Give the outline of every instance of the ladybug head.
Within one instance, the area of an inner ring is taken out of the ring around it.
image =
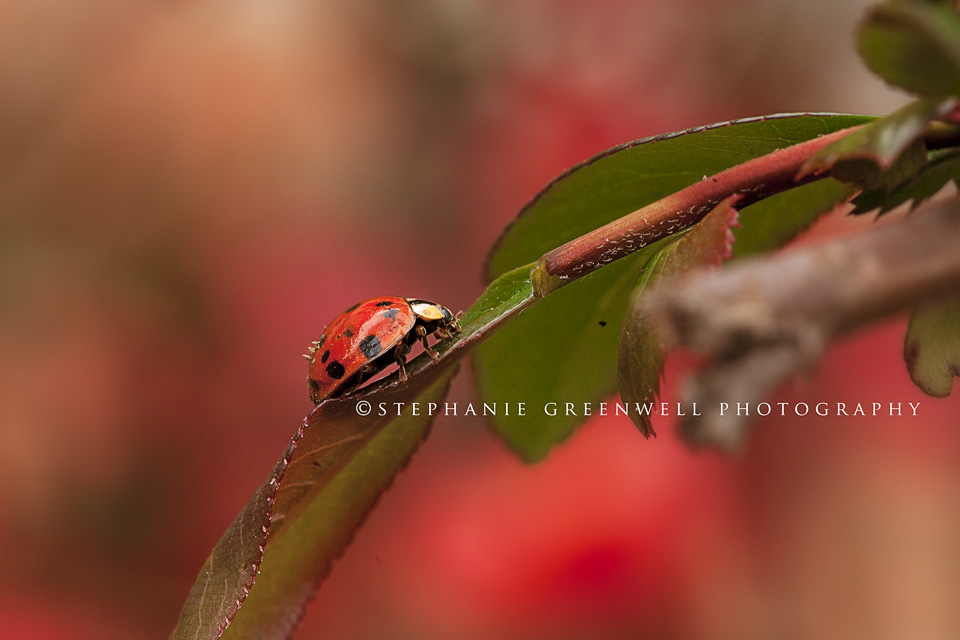
[[[437,326],[453,328],[455,330],[460,330],[456,317],[445,307],[436,303],[419,299],[407,299],[407,300],[418,319],[426,323],[431,323]]]

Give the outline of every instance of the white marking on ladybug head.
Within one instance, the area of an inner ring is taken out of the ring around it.
[[[411,308],[416,316],[424,320],[433,321],[444,319],[444,315],[440,307],[436,304],[421,300],[412,300],[408,299]]]

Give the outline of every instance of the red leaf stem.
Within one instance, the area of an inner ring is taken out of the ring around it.
[[[745,206],[774,194],[816,179],[821,176],[806,176],[798,180],[796,175],[809,158],[824,147],[860,128],[851,127],[788,147],[735,166],[693,184],[688,187],[579,237],[543,255],[538,261],[531,275],[535,295],[543,296],[601,267],[686,228],[697,222],[723,200],[733,195],[743,196],[739,206]]]

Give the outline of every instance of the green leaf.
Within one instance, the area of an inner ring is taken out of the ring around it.
[[[545,457],[551,447],[569,436],[576,425],[584,419],[584,403],[595,403],[616,391],[616,368],[617,337],[628,299],[642,265],[663,244],[657,243],[578,280],[538,301],[479,348],[472,359],[476,388],[482,402],[493,403],[502,410],[486,418],[508,446],[527,461],[537,461]],[[558,415],[553,417],[544,414],[544,406],[552,402],[557,402]],[[572,403],[578,415],[566,415],[566,405]],[[526,415],[518,415],[516,408],[522,403],[526,408]],[[509,416],[502,407],[510,407]]]
[[[465,312],[460,321],[464,327],[460,340],[470,343],[487,336],[505,322],[525,310],[534,300],[530,277],[533,264],[526,264],[503,274],[490,284],[478,300]]]
[[[888,83],[920,95],[933,97],[960,96],[960,20],[948,3],[936,3],[901,0],[878,5],[870,9],[859,31],[858,49],[866,65]]]
[[[642,306],[644,294],[654,285],[663,281],[708,266],[719,266],[725,258],[730,257],[733,238],[730,229],[737,224],[737,212],[733,205],[737,198],[732,197],[723,201],[680,238],[663,246],[647,263],[633,293],[619,336],[618,374],[621,398],[628,408],[651,403],[657,398],[664,360],[664,351],[659,337],[650,325]],[[645,436],[655,435],[649,413],[633,409],[629,413],[630,418]]]
[[[911,203],[910,207],[911,211],[941,190],[948,182],[960,186],[960,150],[946,150],[932,154],[932,160],[922,168],[915,177],[888,194],[882,189],[865,192],[852,201],[856,205],[853,214],[861,214],[879,209],[880,213],[885,213],[907,202]]]
[[[615,361],[620,323],[641,266],[662,244],[655,244],[549,294],[484,345],[473,358],[477,389],[482,401],[512,407],[523,401],[532,410],[525,415],[488,416],[496,432],[527,461],[539,460],[587,417],[583,405],[598,403],[617,389]],[[807,115],[778,116],[720,124],[652,138],[616,147],[570,170],[552,182],[521,213],[489,256],[487,276],[491,278],[518,264],[527,264],[548,250],[711,175],[751,159],[827,133],[873,120],[867,116]],[[543,415],[544,404],[560,402],[558,416]],[[573,404],[573,414],[566,415],[564,402]]]
[[[223,635],[228,638],[288,638],[319,583],[329,574],[333,561],[341,555],[383,491],[405,465],[430,427],[429,402],[440,403],[459,360],[533,301],[528,267],[506,274],[491,285],[461,319],[462,329],[454,338],[434,345],[441,359],[437,364],[423,354],[408,363],[409,380],[403,385],[395,373],[345,398],[325,400],[311,412],[268,477],[218,541],[187,598],[171,639],[215,639]],[[356,408],[361,401],[372,403],[372,411],[363,416]],[[401,415],[395,414],[397,402],[406,407]],[[417,413],[411,408],[413,402],[419,403]]]
[[[803,185],[767,198],[742,209],[739,216],[740,228],[734,231],[736,243],[733,247],[734,256],[739,257],[771,251],[780,248],[812,224],[816,219],[848,200],[855,193],[851,187],[833,179],[828,178]]]
[[[912,380],[922,390],[929,395],[936,397],[945,397],[950,394],[954,377],[960,376],[960,301],[949,302],[915,310],[910,319],[904,345],[904,357]]]
[[[800,176],[831,171],[833,176],[842,181],[855,184],[862,189],[869,190],[881,188],[889,192],[913,177],[927,161],[926,149],[922,139],[924,131],[931,122],[945,116],[956,104],[956,100],[952,98],[944,100],[919,100],[908,104],[888,116],[875,121],[826,147],[808,160],[800,171]]]
[[[213,640],[220,637],[222,631],[234,617],[257,575],[263,554],[263,547],[267,538],[267,529],[277,483],[283,475],[287,460],[292,451],[291,443],[266,480],[254,493],[249,501],[231,523],[208,557],[181,611],[177,627],[170,636],[171,640],[193,638]]]
[[[328,574],[333,560],[339,556],[377,498],[408,459],[429,428],[430,416],[359,415],[355,407],[359,396],[388,403],[434,398],[437,389],[444,391],[453,370],[452,359],[410,378],[406,387],[395,385],[379,394],[367,394],[323,402],[308,416],[266,481],[256,492],[212,551],[184,605],[179,622],[171,638],[217,638],[226,626],[225,637],[286,638],[285,630],[292,628],[318,583]],[[327,504],[345,486],[352,499],[333,510],[317,512],[317,504]],[[388,426],[392,435],[386,436],[405,456],[396,457],[376,443]],[[380,460],[377,473],[363,474],[348,472],[372,459]],[[271,558],[285,558],[293,552],[302,566],[298,572]],[[301,548],[303,535],[319,537],[315,546]]]
[[[485,274],[489,280],[513,268],[536,261],[542,254],[586,233],[718,172],[779,149],[835,131],[871,121],[872,117],[823,114],[784,114],[717,124],[635,141],[609,149],[578,165],[556,178],[527,205],[501,236],[488,257]]]
[[[905,149],[903,153],[897,157],[889,169],[883,170],[872,161],[858,158],[840,161],[833,165],[832,173],[833,177],[843,182],[853,185],[862,190],[881,189],[886,192],[892,191],[913,177],[926,163],[928,159],[925,145],[922,140],[918,140]]]
[[[349,458],[346,466],[338,470],[310,500],[297,500],[304,506],[289,525],[272,534],[264,554],[260,574],[241,610],[223,635],[224,640],[281,640],[291,636],[320,583],[331,572],[333,561],[339,558],[383,492],[389,487],[398,471],[404,467],[429,431],[431,419],[426,413],[429,403],[440,404],[446,393],[453,371],[449,371],[416,399],[423,413],[414,416],[411,405],[405,408],[401,416],[388,421],[375,437]],[[325,438],[305,453],[295,452],[288,474],[310,470],[325,463],[329,456],[325,447],[354,448],[360,438],[346,434],[339,442]],[[297,485],[312,481],[308,475],[303,479],[290,479],[280,484],[276,501],[281,502],[286,486],[295,491],[308,488]],[[347,403],[346,422],[356,415],[352,403]],[[328,430],[333,426],[327,421],[312,428]],[[274,514],[274,523],[279,524],[275,518],[286,515],[281,511]]]

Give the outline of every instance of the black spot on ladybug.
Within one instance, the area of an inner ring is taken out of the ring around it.
[[[321,359],[321,363],[326,363],[330,355],[330,350],[327,350],[322,354]]]
[[[604,327],[607,326],[607,322],[600,320],[598,323],[600,327]]]
[[[382,347],[380,341],[376,335],[369,335],[359,342],[359,348],[361,352],[366,358],[371,359],[378,355],[382,351]]]
[[[381,301],[374,306],[379,307],[388,307],[393,305],[393,301]]]
[[[396,308],[392,308],[383,312],[383,317],[389,319],[394,319],[400,311]]]
[[[357,303],[345,310],[344,313],[349,313],[355,310],[359,305],[359,303]]]
[[[334,360],[328,364],[326,368],[326,372],[331,379],[337,380],[341,379],[345,373],[345,369],[343,365],[338,361]]]
[[[348,328],[344,331],[343,336],[344,334],[348,338],[353,336],[354,334],[353,330],[351,328]]]

